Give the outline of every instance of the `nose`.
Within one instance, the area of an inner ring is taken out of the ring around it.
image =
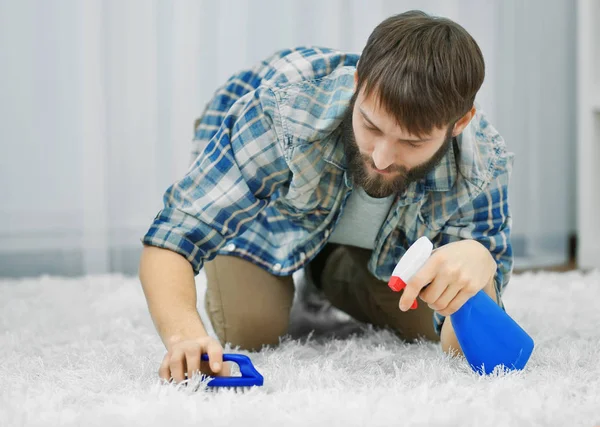
[[[372,159],[376,167],[381,170],[384,170],[394,163],[395,154],[393,144],[383,140],[378,142],[375,147],[372,153]]]

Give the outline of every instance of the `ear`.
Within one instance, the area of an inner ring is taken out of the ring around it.
[[[474,116],[476,112],[476,108],[473,106],[467,113],[456,122],[453,129],[452,134],[453,137],[459,135],[465,128],[470,122]]]
[[[358,71],[356,70],[354,74],[354,89],[355,91],[358,83]]]

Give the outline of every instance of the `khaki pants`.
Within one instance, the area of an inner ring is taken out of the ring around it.
[[[228,343],[246,350],[258,350],[264,345],[277,345],[280,337],[286,334],[294,295],[294,284],[291,276],[281,277],[272,275],[260,267],[234,256],[221,255],[205,264],[208,286],[205,301],[207,311],[213,326],[222,344]],[[395,293],[388,288],[387,284],[371,275],[366,267],[371,251],[350,246],[328,245],[311,263],[312,274],[319,278],[323,292],[331,304],[359,321],[381,327],[389,327],[402,338],[411,341],[419,338],[440,341],[434,330],[432,318],[434,312],[421,300],[418,309],[402,312],[399,308],[400,293]]]

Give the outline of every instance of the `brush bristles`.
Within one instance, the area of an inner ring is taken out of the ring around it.
[[[230,392],[235,393],[244,393],[253,388],[251,387],[246,386],[240,387],[241,386],[233,387],[212,387],[208,386],[207,388],[206,386],[206,391],[213,393],[223,392],[228,393]]]

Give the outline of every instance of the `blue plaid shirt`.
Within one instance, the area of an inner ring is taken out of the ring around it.
[[[235,74],[217,91],[197,123],[192,152],[192,164],[183,178],[168,188],[164,196],[164,208],[158,213],[143,240],[144,244],[170,249],[184,256],[198,274],[204,263],[219,254],[235,255],[262,267],[274,275],[289,275],[301,268],[323,248],[342,214],[353,185],[347,172],[339,125],[353,95],[354,74],[359,56],[322,48],[298,48],[279,52],[252,68]],[[486,246],[497,261],[496,288],[499,295],[508,282],[513,262],[510,240],[511,218],[509,211],[507,188],[513,156],[506,151],[504,140],[489,123],[480,110],[454,142],[442,162],[424,180],[412,183],[404,194],[398,194],[377,236],[368,267],[372,274],[387,282],[394,267],[409,246],[421,236],[428,236],[436,247],[462,239],[474,239]],[[444,318],[435,313],[434,322],[437,332]]]

